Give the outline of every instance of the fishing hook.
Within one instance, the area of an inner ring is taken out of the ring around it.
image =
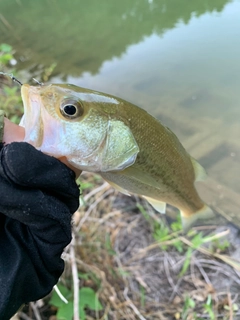
[[[34,78],[32,79],[38,84],[42,86],[45,84],[41,82]]]
[[[14,76],[13,75],[13,74],[6,73],[2,72],[0,72],[1,75],[2,73],[2,75],[10,77],[12,80],[13,81],[17,83],[22,86],[22,83]]]

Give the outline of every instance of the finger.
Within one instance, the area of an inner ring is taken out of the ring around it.
[[[4,127],[3,142],[6,144],[8,144],[12,142],[19,142],[23,141],[25,134],[25,130],[24,128],[13,123],[6,118],[4,118]]]

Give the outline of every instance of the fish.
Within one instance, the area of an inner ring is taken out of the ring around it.
[[[195,182],[205,179],[206,173],[202,166],[192,157],[187,152],[175,134],[166,126],[143,109],[118,97],[69,84],[41,84],[34,86],[23,84],[20,89],[24,107],[24,115],[20,124],[25,127],[25,136],[24,140],[43,152],[58,158],[65,157],[70,165],[83,171],[98,173],[105,180],[117,190],[128,195],[138,195],[144,198],[160,213],[166,213],[166,203],[180,209],[183,230],[187,231],[200,220],[210,219],[215,216],[213,210],[202,201],[195,187]]]

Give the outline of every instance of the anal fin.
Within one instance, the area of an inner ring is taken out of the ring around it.
[[[167,213],[166,212],[166,203],[152,198],[145,196],[142,197],[145,198],[154,208],[155,209],[159,212],[163,214]]]

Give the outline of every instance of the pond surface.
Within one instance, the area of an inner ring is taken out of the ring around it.
[[[120,96],[144,108],[156,116],[176,133],[186,148],[207,170],[210,178],[201,189],[204,199],[229,214],[239,215],[240,195],[240,1],[214,0],[124,0],[118,1],[108,0],[72,1],[60,0],[0,0],[0,43],[5,42],[15,47],[17,57],[21,60],[16,68],[30,71],[35,77],[44,68],[56,63],[51,82],[68,82]]]

